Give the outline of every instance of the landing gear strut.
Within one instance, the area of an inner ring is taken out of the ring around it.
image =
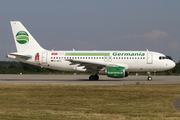
[[[91,75],[89,78],[90,81],[95,81],[99,80],[99,77],[96,73],[95,75]]]
[[[147,71],[148,76],[147,80],[150,81],[152,80],[152,78],[149,71],[148,73]]]

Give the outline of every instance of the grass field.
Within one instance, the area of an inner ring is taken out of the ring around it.
[[[114,120],[118,119],[122,120],[126,119],[141,120],[148,120],[169,119],[173,120],[176,119],[180,119],[180,111],[176,110],[173,105],[173,101],[180,97],[180,85],[132,85],[110,86],[104,86],[82,85],[48,85],[26,84],[0,84],[0,119],[15,120],[35,120],[39,119],[50,120],[66,120],[70,119],[87,120]]]

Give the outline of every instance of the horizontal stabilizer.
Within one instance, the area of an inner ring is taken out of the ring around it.
[[[10,53],[6,55],[6,57],[11,58],[18,58],[16,57],[21,58],[25,60],[26,60],[32,57],[31,55],[20,53]]]

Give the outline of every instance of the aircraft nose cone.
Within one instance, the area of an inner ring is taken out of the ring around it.
[[[172,61],[169,65],[170,68],[174,68],[176,64],[174,64],[176,63]]]
[[[176,64],[175,63],[174,61],[172,66],[174,66],[171,68],[174,68]]]

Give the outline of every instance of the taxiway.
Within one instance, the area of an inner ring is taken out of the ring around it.
[[[131,76],[124,78],[120,78],[116,79],[114,78],[110,78],[104,75],[100,75],[100,80],[96,81],[89,81],[89,76],[87,75],[0,75],[0,83],[5,83],[24,84],[57,84],[76,85],[118,85],[137,84],[180,84],[180,76],[153,76],[152,75],[153,79],[152,81],[148,81],[147,78],[147,76]]]

